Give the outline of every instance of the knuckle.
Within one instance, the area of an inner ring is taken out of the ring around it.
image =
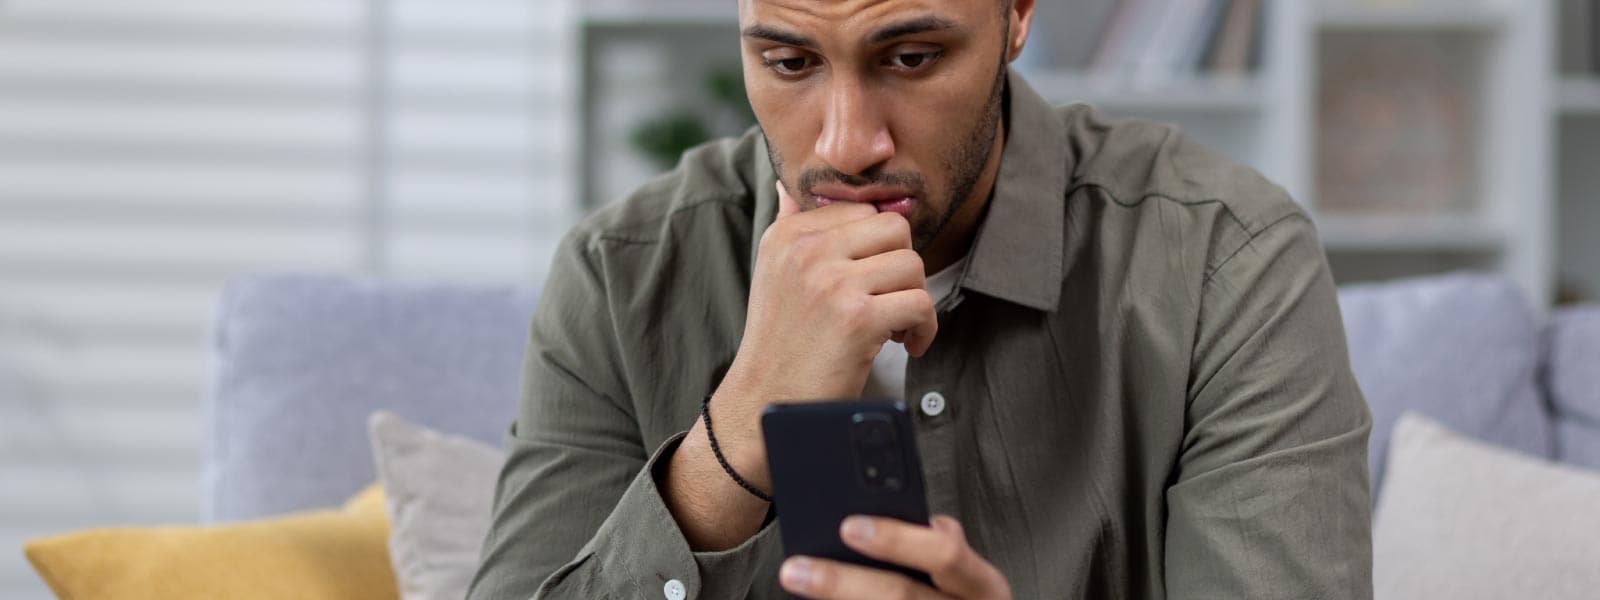
[[[878,214],[877,218],[884,233],[897,241],[907,242],[908,246],[911,235],[910,226],[907,220],[898,214],[885,212]]]
[[[818,250],[821,245],[820,234],[813,232],[784,233],[780,242],[783,246],[775,251],[782,257],[780,261],[787,269],[795,271],[802,271],[815,261]]]
[[[871,317],[870,308],[864,298],[860,298],[840,296],[836,301],[836,310],[843,323],[853,331],[858,331],[866,328],[870,325]]]
[[[905,577],[901,576],[896,579],[887,597],[893,600],[912,600],[918,596],[918,589],[916,583]]]
[[[806,231],[793,234],[788,236],[788,244],[795,253],[808,256],[816,252],[824,242],[822,233],[814,231]]]
[[[865,328],[871,323],[871,312],[868,305],[864,300],[858,299],[849,299],[844,301],[844,313],[847,319],[853,328],[860,329]]]
[[[924,264],[919,254],[910,249],[901,249],[893,252],[892,257],[898,267],[910,271],[914,271],[920,275],[924,268]]]
[[[839,269],[827,268],[809,268],[803,272],[800,282],[810,291],[825,296],[833,296],[847,287],[849,280]]]
[[[909,248],[911,244],[912,236],[912,232],[910,223],[906,218],[896,215],[893,220],[894,221],[895,233],[899,240],[901,241]]]
[[[960,566],[965,556],[966,549],[965,545],[949,539],[938,545],[934,550],[934,558],[933,563],[937,571],[948,572]]]

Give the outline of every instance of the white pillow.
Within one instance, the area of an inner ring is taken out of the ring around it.
[[[1586,599],[1600,597],[1600,473],[1555,464],[1466,438],[1422,417],[1406,413],[1397,424],[1389,455],[1386,479],[1376,511],[1374,529],[1374,584],[1376,599],[1499,599],[1503,598]]]
[[[481,547],[489,528],[494,489],[504,457],[503,452],[468,438],[438,433],[410,423],[393,414],[381,410],[369,417],[369,436],[373,449],[379,481],[384,490],[391,528],[389,549],[400,592],[405,600],[458,600],[464,598],[478,564]]]

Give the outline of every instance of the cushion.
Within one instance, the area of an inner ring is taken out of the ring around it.
[[[404,283],[334,276],[262,275],[231,281],[221,298],[214,337],[214,379],[207,404],[208,434],[203,464],[202,519],[211,522],[253,518],[336,504],[376,477],[366,433],[366,419],[375,410],[386,409],[436,429],[497,444],[514,418],[520,383],[520,372],[534,300],[531,291],[510,287]]]
[[[1563,599],[1593,598],[1600,587],[1600,545],[1593,543],[1600,527],[1600,474],[1495,447],[1454,433],[1437,423],[1409,413],[1398,421],[1390,451],[1388,481],[1378,503],[1374,525],[1374,584],[1376,599],[1428,599],[1520,598]]]
[[[349,501],[343,509],[310,512],[266,520],[218,526],[184,526],[95,529],[31,542],[24,548],[28,559],[57,596],[64,600],[100,598],[145,599],[228,598],[234,599],[333,598],[384,600],[398,598],[386,545],[388,531],[381,490],[375,484]]]
[[[1549,332],[1547,383],[1556,421],[1556,455],[1559,460],[1600,470],[1600,305],[1560,310],[1552,317]]]
[[[1375,497],[1381,490],[1385,457],[1394,423],[1405,411],[1417,412],[1472,437],[1539,456],[1552,456],[1551,424],[1538,389],[1536,377],[1541,355],[1541,333],[1529,304],[1515,284],[1496,276],[1462,274],[1346,287],[1339,291],[1353,369],[1375,419],[1368,452]]]
[[[379,479],[387,493],[388,514],[391,522],[390,552],[402,596],[406,600],[458,600],[465,597],[477,567],[482,546],[490,526],[494,490],[504,455],[500,450],[468,438],[438,433],[408,422],[391,413],[379,411],[370,418],[370,436]]]

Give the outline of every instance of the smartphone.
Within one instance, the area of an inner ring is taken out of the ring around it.
[[[911,422],[903,402],[869,400],[771,405],[763,411],[762,420],[777,515],[785,554],[826,558],[901,573],[923,583],[931,582],[926,573],[866,557],[848,548],[838,535],[843,518],[852,515],[870,515],[894,518],[925,526],[929,521],[923,474]]]

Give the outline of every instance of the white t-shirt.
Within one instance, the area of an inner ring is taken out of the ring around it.
[[[873,362],[868,380],[862,398],[875,399],[903,399],[905,395],[905,377],[909,356],[903,345],[890,341],[885,343]],[[926,288],[936,306],[954,292],[959,277],[966,261],[964,257],[955,263],[928,277],[926,281]]]

